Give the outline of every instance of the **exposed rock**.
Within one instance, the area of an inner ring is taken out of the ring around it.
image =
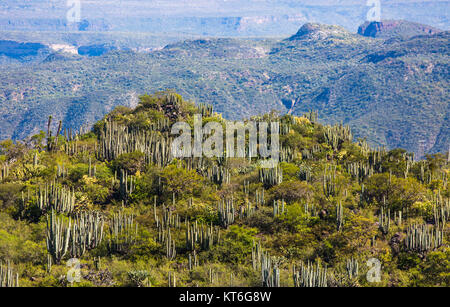
[[[342,27],[333,25],[327,25],[315,23],[305,23],[299,30],[295,35],[291,36],[288,40],[292,41],[297,40],[323,40],[332,37],[343,38],[351,36],[351,33],[346,30]]]
[[[375,22],[377,21],[370,22],[366,22],[358,28],[358,34],[369,37],[384,38],[396,38],[394,37],[406,38],[419,35],[430,35],[442,32],[441,30],[434,28],[430,26],[417,23],[400,20],[384,20],[386,21]]]

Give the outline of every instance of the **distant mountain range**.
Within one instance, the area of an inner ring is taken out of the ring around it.
[[[56,52],[47,45],[26,44],[16,41],[0,41],[0,104],[0,138],[24,138],[44,128],[48,114],[63,121],[64,127],[78,128],[82,125],[93,123],[117,105],[135,105],[139,94],[170,88],[197,102],[211,103],[228,118],[234,119],[246,117],[274,109],[284,113],[301,114],[311,109],[319,110],[319,120],[329,123],[341,121],[351,126],[357,137],[365,137],[374,145],[405,148],[422,156],[427,153],[447,150],[450,142],[449,73],[449,45],[450,32],[415,23],[393,20],[363,24],[360,28],[360,34],[353,34],[342,27],[310,23],[303,25],[297,33],[285,39],[243,39],[221,38],[197,39],[173,43],[159,50],[135,52],[112,45],[95,44],[84,49],[84,57],[66,48]]]
[[[101,0],[81,1],[80,21],[71,23],[67,20],[66,16],[69,9],[65,0],[2,0],[0,4],[0,31],[78,31],[149,32],[155,34],[165,34],[174,33],[188,35],[199,35],[227,37],[260,36],[287,36],[294,32],[303,24],[309,22],[340,25],[353,32],[357,31],[357,26],[365,21],[370,8],[367,4],[367,0],[194,0],[170,0],[165,1],[143,0],[119,0],[107,1]],[[381,19],[403,19],[426,24],[445,30],[450,30],[449,14],[450,8],[450,1],[420,0],[381,0]]]

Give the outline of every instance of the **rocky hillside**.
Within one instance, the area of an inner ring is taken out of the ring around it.
[[[243,118],[274,109],[282,113],[301,114],[310,110],[319,110],[319,120],[325,123],[344,122],[352,127],[357,137],[366,138],[373,146],[402,147],[415,152],[419,157],[427,153],[448,150],[449,86],[449,31],[407,38],[375,38],[351,33],[341,27],[316,24],[304,24],[296,34],[286,39],[211,39],[191,40],[168,45],[164,48],[147,53],[115,50],[98,57],[53,56],[42,63],[18,67],[13,70],[3,68],[0,90],[0,116],[3,123],[0,130],[1,138],[23,138],[45,127],[46,117],[51,114],[64,120],[65,128],[75,128],[94,122],[118,104],[135,106],[137,94],[170,88],[197,102],[210,103],[227,118]]]
[[[436,28],[422,24],[399,20],[386,20],[379,22],[367,22],[362,25],[358,28],[358,34],[370,37],[385,38],[406,38],[418,35],[426,35],[435,34],[443,31]]]
[[[371,148],[364,140],[355,140],[348,126],[319,124],[316,113],[310,112],[301,116],[268,114],[252,119],[257,122],[275,121],[280,123],[279,143],[283,151],[275,168],[261,168],[261,153],[251,158],[217,157],[173,158],[179,152],[170,148],[178,135],[169,133],[174,122],[185,121],[192,128],[195,114],[202,113],[202,124],[216,122],[219,126],[228,124],[211,106],[204,105],[197,107],[172,91],[140,96],[137,108],[118,107],[94,125],[94,129],[81,131],[61,130],[60,118],[49,118],[49,127],[54,120],[58,128],[41,132],[27,142],[0,141],[0,285],[11,287],[359,287],[449,287],[450,193],[449,177],[450,163],[447,155],[437,154],[415,162],[413,155],[402,149],[387,150]],[[79,274],[72,274],[76,266],[79,261]]]

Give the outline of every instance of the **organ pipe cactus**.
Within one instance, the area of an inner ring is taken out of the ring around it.
[[[71,236],[71,227],[72,223],[70,218],[68,222],[61,217],[57,217],[55,212],[56,211],[52,210],[51,214],[47,216],[47,230],[46,241],[47,249],[48,253],[52,256],[53,263],[58,264],[60,263],[61,259],[65,256],[69,249],[69,244]]]
[[[277,166],[278,167],[270,168],[260,168],[259,171],[259,180],[265,185],[263,186],[270,187],[276,185],[281,184],[283,180],[283,176],[281,167]]]
[[[221,226],[226,228],[230,225],[234,223],[235,217],[235,209],[233,203],[233,199],[229,200],[225,199],[221,199],[223,200],[219,201],[218,208],[218,219]]]
[[[3,287],[19,287],[19,274],[14,272],[10,262],[9,261],[5,264],[4,265],[1,261],[0,264],[0,288]]]
[[[274,218],[278,216],[283,215],[285,212],[285,204],[284,200],[274,200],[273,205],[273,216]]]
[[[344,212],[343,207],[341,201],[336,207],[336,219],[337,229],[339,232],[342,228],[344,223]]]
[[[119,213],[113,215],[109,223],[109,240],[107,244],[108,250],[112,253],[121,253],[125,252],[130,246],[136,242],[138,229],[138,224],[134,220],[134,216],[126,214],[122,211],[117,212]]]
[[[348,276],[350,279],[354,279],[358,277],[359,271],[359,264],[357,259],[351,258],[352,259],[348,259],[346,263],[346,269]]]
[[[260,270],[261,274],[262,287],[280,287],[280,271],[278,267],[278,259],[270,256],[269,253],[264,251],[261,247],[260,243],[253,242],[252,253],[252,263],[254,270]]]
[[[103,239],[103,232],[104,222],[98,212],[82,212],[75,217],[73,224],[73,228],[71,234],[71,256],[78,258],[82,256],[86,251],[93,249],[100,245]]]
[[[424,253],[428,251],[433,250],[439,247],[443,244],[443,231],[438,228],[434,229],[425,224],[421,225],[411,225],[407,230],[406,237],[404,242],[406,250],[420,253]]]
[[[389,233],[391,219],[390,216],[390,210],[387,210],[387,212],[385,212],[386,209],[382,205],[379,219],[379,228],[384,235],[385,233],[385,235]]]
[[[296,268],[294,264],[293,269],[293,279],[295,287],[327,287],[327,267],[322,268],[318,262],[316,266],[309,263],[306,265],[302,262],[299,269]]]
[[[331,196],[336,196],[337,192],[336,191],[336,166],[332,167],[331,168],[329,172],[326,167],[323,176],[323,190],[324,194],[327,198]]]
[[[75,204],[75,192],[67,188],[57,186],[55,182],[52,183],[48,184],[47,183],[44,187],[40,186],[39,189],[37,200],[38,207],[44,212],[47,212],[51,210],[54,210],[59,213],[70,213],[74,210]]]

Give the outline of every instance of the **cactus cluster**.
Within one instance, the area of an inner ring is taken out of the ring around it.
[[[273,203],[273,216],[274,218],[278,216],[283,215],[285,212],[285,204],[284,200],[274,200]]]
[[[218,202],[218,219],[221,226],[225,228],[234,223],[235,219],[235,211],[233,198],[229,199],[223,199]]]
[[[197,244],[198,244],[202,250],[208,250],[215,244],[219,243],[220,239],[220,230],[212,226],[212,223],[209,227],[204,225],[198,225],[197,220],[193,223],[186,222],[186,249],[190,251],[195,251]]]
[[[126,252],[128,248],[136,242],[138,230],[138,224],[134,220],[134,216],[124,213],[122,210],[112,216],[109,222],[109,239],[107,243],[107,247],[109,252],[114,253],[121,253]]]
[[[252,251],[252,264],[254,270],[260,270],[261,274],[262,287],[280,287],[280,278],[279,259],[270,256],[269,253],[263,250],[260,243],[253,242]]]
[[[434,229],[425,224],[421,225],[415,225],[415,224],[408,227],[405,240],[404,242],[406,250],[415,252],[422,253],[435,249],[439,247],[443,244],[443,231],[438,228]]]
[[[277,185],[282,183],[283,179],[283,176],[281,167],[277,166],[278,167],[268,168],[260,168],[259,171],[259,178],[260,182],[264,184],[265,187],[269,187]]]
[[[215,165],[211,167],[202,172],[208,179],[214,183],[219,185],[224,184],[229,184],[231,179],[231,174],[228,168],[221,166],[219,166]]]
[[[65,213],[70,214],[74,210],[75,204],[75,194],[73,188],[71,192],[71,190],[67,188],[58,186],[55,182],[53,182],[44,186],[39,186],[39,189],[37,197],[37,203],[39,208],[44,212],[49,212],[50,210],[54,210],[59,213]]]
[[[329,170],[328,167],[325,168],[323,176],[323,191],[324,195],[328,198],[332,196],[336,196],[337,195],[336,182],[336,166],[331,166]]]
[[[308,160],[312,160],[313,159],[315,154],[321,153],[323,150],[321,146],[317,144],[314,144],[313,146],[309,148],[304,148],[301,152],[303,160],[304,159]]]
[[[57,170],[56,177],[59,178],[66,178],[68,174],[68,170],[65,166],[64,163],[62,164],[57,164]]]
[[[67,253],[69,249],[69,244],[71,236],[72,224],[71,220],[66,220],[62,217],[57,217],[55,212],[53,209],[51,213],[47,217],[47,233],[46,238],[47,252],[51,255],[53,263],[59,264],[62,259]]]
[[[255,203],[257,207],[262,206],[264,206],[265,203],[264,198],[264,189],[257,189],[255,193]]]
[[[346,269],[347,275],[349,279],[354,279],[358,277],[359,271],[359,264],[357,259],[351,258],[352,259],[348,259],[346,263]]]
[[[66,254],[70,254],[71,257],[79,257],[83,256],[85,252],[99,246],[103,239],[103,229],[104,223],[102,218],[98,212],[84,212],[77,214],[74,220],[56,216],[55,210],[53,210],[47,217],[47,237],[46,235],[47,250],[52,260],[48,266],[50,268],[52,263],[59,264]]]
[[[200,103],[197,107],[198,112],[204,117],[209,117],[213,115],[213,106],[211,104],[207,104]]]
[[[197,255],[195,249],[193,252],[188,255],[188,269],[191,271],[193,268],[198,267],[199,264]]]
[[[119,188],[119,192],[121,196],[122,199],[126,200],[130,194],[131,195],[133,192],[135,187],[132,175],[128,175],[128,174],[125,170],[121,169],[120,172]]]
[[[443,198],[439,195],[441,194],[439,193],[434,197],[433,212],[433,216],[434,224],[435,224],[437,228],[443,229],[448,221],[450,220],[450,199],[447,198],[444,202]]]
[[[73,223],[73,227],[71,233],[71,248],[70,253],[72,257],[80,258],[87,251],[95,248],[101,244],[103,237],[104,220],[98,212],[89,212],[85,211],[78,214],[76,216]]]
[[[251,217],[256,211],[256,207],[253,207],[250,202],[247,201],[246,205],[242,205],[239,210],[239,218],[242,219]]]
[[[19,274],[14,272],[10,262],[9,261],[5,264],[4,265],[1,261],[0,264],[0,288],[5,287],[19,287]]]
[[[154,164],[158,166],[166,166],[173,159],[171,146],[172,140],[168,132],[164,132],[148,130],[143,130],[122,125],[110,119],[109,120],[105,120],[103,128],[100,133],[99,138],[98,158],[110,161],[125,153],[129,153],[138,151],[144,153],[146,164]]]
[[[374,173],[373,165],[372,167],[369,163],[359,162],[353,162],[348,164],[347,169],[348,173],[360,183],[365,179],[371,177]]]
[[[349,126],[344,126],[341,124],[336,124],[336,125],[324,127],[324,134],[325,142],[333,148],[333,150],[339,150],[341,146],[344,142],[351,142],[353,138],[352,133]]]
[[[315,266],[308,262],[308,264],[301,263],[301,265],[299,269],[296,268],[294,264],[293,268],[293,279],[295,287],[327,287],[327,267],[321,268],[319,261]]]
[[[379,217],[379,228],[381,232],[385,235],[386,235],[389,233],[391,221],[391,217],[390,210],[388,209],[384,209],[387,207],[382,205],[381,210]],[[400,214],[400,218],[401,220],[401,216]]]

